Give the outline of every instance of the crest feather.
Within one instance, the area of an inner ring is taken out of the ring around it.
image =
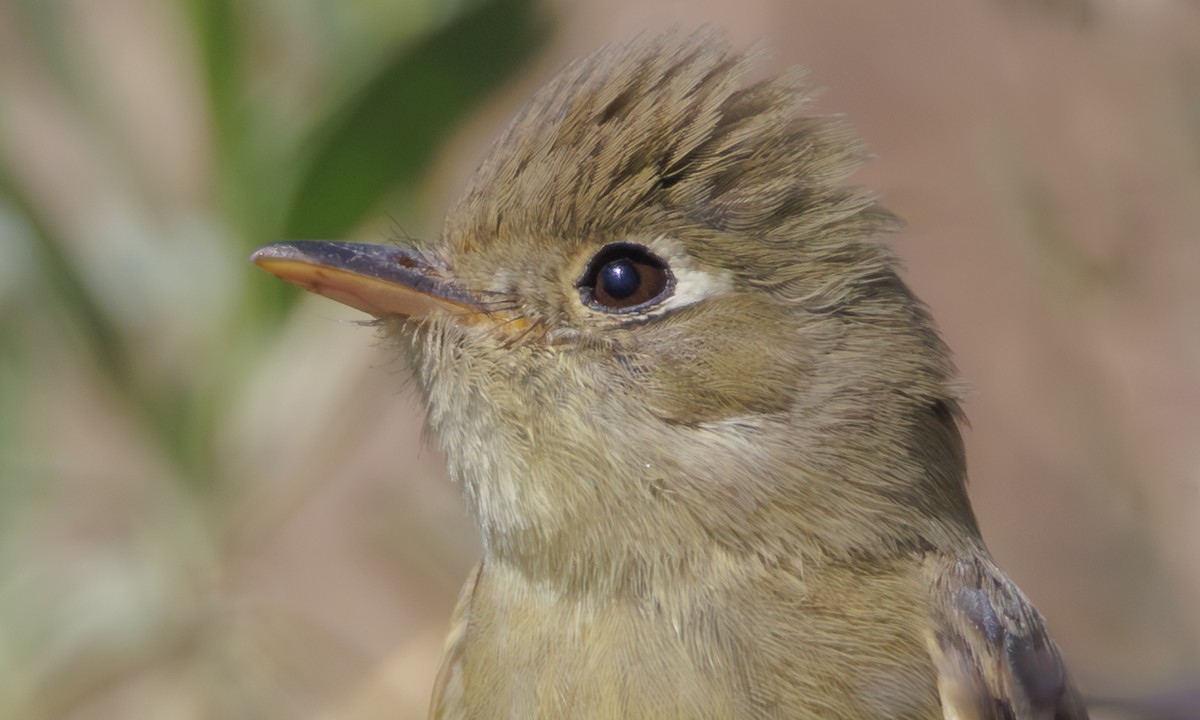
[[[498,140],[448,221],[447,234],[452,243],[484,243],[507,230],[565,240],[647,226],[647,220],[681,222],[696,228],[763,238],[766,261],[778,267],[778,254],[769,245],[822,236],[841,244],[873,235],[893,224],[893,218],[859,190],[842,184],[864,158],[863,147],[843,124],[833,119],[800,115],[811,94],[798,70],[749,84],[743,82],[758,53],[733,53],[718,34],[707,30],[684,36],[672,34],[606,47],[570,65],[531,99]]]

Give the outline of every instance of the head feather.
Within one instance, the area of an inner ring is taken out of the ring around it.
[[[843,183],[865,158],[862,145],[840,120],[800,114],[812,95],[798,70],[748,84],[745,78],[758,53],[733,53],[716,33],[705,31],[686,36],[670,35],[607,47],[572,64],[533,97],[496,143],[447,223],[447,240],[459,250],[473,250],[509,235],[568,243],[661,227],[687,227],[702,261],[705,254],[727,258],[730,234],[754,240],[739,247],[738,269],[759,286],[777,286],[784,294],[799,295],[796,269],[824,256],[864,264],[850,275],[886,268],[890,257],[871,239],[896,221],[866,193]]]

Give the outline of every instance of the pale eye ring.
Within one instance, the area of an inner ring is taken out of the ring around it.
[[[592,258],[577,284],[584,305],[606,312],[634,312],[657,304],[673,293],[675,280],[666,263],[643,246],[632,243],[614,243],[603,247]]]

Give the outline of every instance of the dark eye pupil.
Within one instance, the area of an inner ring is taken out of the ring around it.
[[[633,263],[625,259],[620,259],[609,263],[603,267],[599,274],[598,280],[604,292],[618,300],[625,299],[633,295],[638,289],[641,283],[641,279],[637,269]]]
[[[578,282],[582,301],[595,309],[607,312],[633,312],[657,303],[670,295],[674,288],[674,279],[666,263],[643,246],[632,243],[613,243],[602,248],[595,254]]]

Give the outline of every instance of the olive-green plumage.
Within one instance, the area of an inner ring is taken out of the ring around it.
[[[434,718],[979,718],[1086,718],[1036,610],[990,561],[967,500],[953,365],[924,308],[903,284],[881,236],[897,223],[868,193],[844,183],[864,154],[841,122],[803,115],[807,95],[798,73],[745,83],[748,60],[708,33],[643,40],[606,49],[573,64],[533,98],[498,141],[432,247],[405,255],[403,266],[455,292],[463,311],[377,312],[407,350],[427,402],[429,419],[483,534],[484,557],[463,592],[434,700]],[[327,293],[326,279],[305,286]]]

